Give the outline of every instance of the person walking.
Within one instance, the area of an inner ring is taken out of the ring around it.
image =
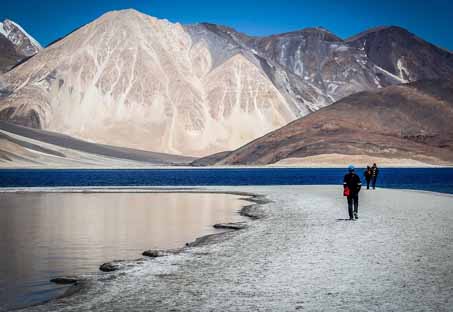
[[[374,191],[375,189],[376,183],[379,172],[379,170],[376,164],[375,162],[371,168],[371,184]]]
[[[348,166],[348,173],[344,177],[344,184],[343,182],[344,190],[344,195],[347,196],[348,210],[350,220],[358,219],[358,195],[360,191],[361,187],[361,181],[359,176],[355,173],[355,169],[353,165]]]
[[[369,166],[367,166],[366,171],[365,169],[364,175],[367,185],[367,190],[369,190],[370,184],[371,179],[372,175],[371,167]]]

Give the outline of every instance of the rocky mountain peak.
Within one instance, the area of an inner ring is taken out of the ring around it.
[[[414,36],[408,30],[399,26],[395,26],[391,25],[393,26],[380,26],[369,29],[359,33],[351,37],[346,39],[345,41],[349,42],[353,42],[359,40],[364,40],[364,39],[376,36],[393,36],[397,35],[402,36]]]
[[[32,37],[20,26],[14,22],[8,19],[7,19],[0,23],[0,73],[5,72],[39,52],[42,48],[40,44]]]
[[[42,48],[40,44],[19,25],[9,19],[5,19],[0,25],[0,34],[6,38],[12,43],[16,46],[16,50],[21,54],[28,57],[33,55],[39,52]]]
[[[368,59],[385,72],[399,78],[400,82],[407,82],[416,81],[422,79],[437,79],[450,77],[453,70],[453,54],[424,40],[405,29],[397,26],[381,26],[363,32],[346,40],[349,45],[363,50],[366,54]]]
[[[308,38],[326,41],[331,42],[339,42],[343,41],[343,40],[325,28],[318,26],[320,27],[314,27],[304,28],[300,30],[275,35],[273,36],[280,37],[297,37]]]
[[[221,31],[227,33],[237,33],[237,32],[234,28],[222,25],[205,22],[203,22],[196,25],[199,25],[213,31]]]

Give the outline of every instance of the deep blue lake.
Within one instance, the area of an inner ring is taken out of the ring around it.
[[[66,170],[50,169],[46,170],[20,169],[16,170],[10,169],[0,170],[0,187],[33,187],[82,186],[198,186],[213,185],[217,186],[228,185],[305,185],[328,184],[342,184],[342,179],[347,170],[342,168],[245,168],[223,169],[196,169],[118,169],[98,170],[78,169]],[[453,168],[381,168],[377,183],[378,187],[415,189],[449,193],[453,193]],[[363,180],[363,169],[357,169],[357,172]]]

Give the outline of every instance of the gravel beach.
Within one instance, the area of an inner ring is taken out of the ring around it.
[[[363,190],[360,194],[359,221],[347,221],[346,201],[342,196],[342,186],[268,186],[263,187],[208,187],[202,189],[231,192],[249,192],[266,196],[272,202],[259,206],[266,217],[256,220],[249,220],[247,228],[211,238],[207,244],[188,248],[179,254],[144,260],[123,270],[84,277],[81,290],[75,295],[26,309],[33,311],[297,311],[453,311],[453,195],[403,190],[379,189],[372,191]]]

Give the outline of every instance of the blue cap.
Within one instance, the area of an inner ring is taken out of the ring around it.
[[[353,165],[349,165],[348,168],[349,171],[354,171],[355,169],[355,167]]]

